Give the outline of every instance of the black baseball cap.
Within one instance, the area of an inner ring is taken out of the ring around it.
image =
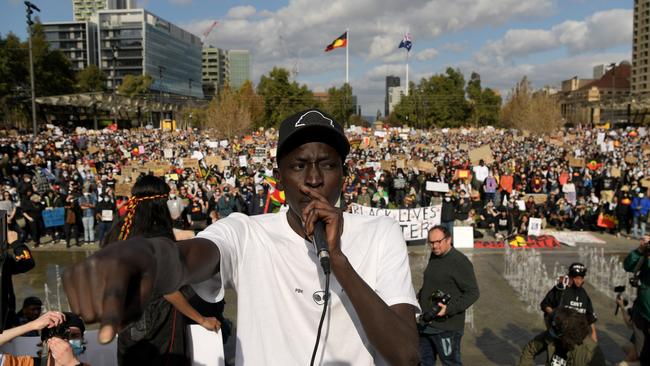
[[[310,109],[290,116],[281,123],[279,131],[279,137],[277,149],[277,157],[278,161],[285,155],[301,145],[311,142],[321,142],[329,145],[335,149],[339,154],[343,162],[350,151],[350,145],[340,124],[335,121],[333,117],[317,109]]]
[[[569,266],[569,270],[568,273],[570,277],[574,277],[579,276],[583,277],[585,276],[587,271],[587,267],[584,264],[576,262],[577,263],[573,263]]]

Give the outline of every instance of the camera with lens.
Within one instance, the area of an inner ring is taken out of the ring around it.
[[[440,290],[435,290],[432,294],[429,301],[430,303],[429,311],[423,313],[421,317],[421,322],[427,324],[434,320],[437,314],[441,311],[441,307],[439,303],[446,305],[448,305],[452,298],[451,295],[444,292]]]
[[[70,325],[66,322],[63,323],[51,328],[43,328],[41,332],[41,340],[46,341],[51,338],[55,337],[60,338],[64,340],[69,340],[71,333]]]
[[[619,286],[615,286],[614,288],[614,292],[617,294],[616,297],[617,300],[621,298],[623,293],[624,292],[625,292],[626,287],[625,285],[621,285]],[[618,303],[617,302],[615,313],[616,316],[620,307]],[[623,303],[626,307],[629,303],[627,299],[623,299]]]

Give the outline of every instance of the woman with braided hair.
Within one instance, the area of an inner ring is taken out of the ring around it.
[[[155,294],[139,319],[125,327],[118,335],[118,361],[120,365],[143,365],[147,364],[166,365],[190,365],[190,357],[185,353],[187,338],[185,334],[186,323],[183,314],[209,330],[219,330],[220,324],[215,317],[206,318],[199,314],[185,298],[194,295],[191,288],[187,287],[171,294]],[[160,178],[148,175],[139,178],[132,188],[131,197],[128,202],[125,216],[120,218],[105,237],[101,244],[102,248],[109,243],[137,236],[152,237],[166,237],[174,239],[171,216],[167,204],[170,187]]]

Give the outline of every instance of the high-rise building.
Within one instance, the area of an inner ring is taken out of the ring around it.
[[[86,21],[90,20],[92,16],[101,10],[108,10],[131,9],[135,8],[135,0],[72,0],[73,17],[75,21]]]
[[[402,98],[405,94],[405,88],[400,86],[393,86],[388,88],[388,112],[386,116],[393,112],[395,106],[400,102]]]
[[[43,24],[43,31],[51,49],[58,50],[62,52],[70,62],[73,70],[78,71],[83,69],[92,64],[97,65],[97,28],[95,23],[87,21],[70,21],[66,22],[52,22]]]
[[[229,62],[228,77],[228,83],[231,88],[239,88],[246,81],[251,79],[251,62],[250,51],[246,50],[229,50],[228,53]]]
[[[631,92],[633,97],[637,96],[640,97],[650,93],[650,82],[649,78],[650,74],[649,68],[650,54],[650,0],[635,0],[634,5],[632,65],[631,86]]]
[[[227,82],[229,66],[229,58],[226,50],[210,46],[202,48],[202,81],[204,94],[208,97],[216,95],[221,91]]]
[[[97,13],[98,31],[98,56],[100,68],[108,71],[108,84],[111,89],[115,78],[115,85],[119,85],[127,74],[141,75],[148,74],[155,80],[149,89],[169,94],[198,97],[203,97],[202,82],[202,43],[198,37],[151,13],[143,9],[132,9],[130,10],[102,10]]]
[[[386,76],[385,98],[385,105],[384,116],[386,117],[390,114],[391,108],[389,101],[389,89],[392,87],[399,87],[400,85],[400,79],[398,76],[388,75],[390,76]]]

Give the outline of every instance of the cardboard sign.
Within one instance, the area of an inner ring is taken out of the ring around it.
[[[131,188],[132,184],[124,183],[116,183],[115,190],[115,196],[121,196],[130,197],[131,195]]]
[[[222,160],[220,156],[206,156],[205,159],[205,161],[208,166],[212,166],[219,165],[219,164]]]
[[[585,160],[580,158],[569,157],[569,166],[581,168],[585,166]]]
[[[386,160],[382,160],[380,163],[381,169],[384,171],[390,171],[392,168],[393,162],[391,161]]]
[[[258,148],[255,148],[254,156],[263,158],[267,156],[267,152],[266,148],[256,147]]]
[[[95,146],[91,145],[87,147],[89,148],[87,149],[90,154],[94,154],[98,152],[99,150],[100,152],[100,148],[99,148]]]
[[[420,160],[419,159],[416,163],[416,166],[419,171],[425,171],[423,172],[433,173],[434,171],[434,165],[433,163]]]
[[[199,162],[197,159],[191,158],[183,158],[182,160],[183,166],[184,168],[197,169],[199,168]]]
[[[469,152],[470,161],[473,165],[477,165],[481,159],[486,163],[484,164],[490,164],[494,162],[493,154],[488,144],[479,148],[473,150]]]
[[[641,186],[646,188],[649,189],[650,189],[650,177],[646,178],[644,178],[641,182]]]
[[[171,149],[165,149],[164,148],[163,153],[164,158],[170,159],[173,158],[173,150]]]
[[[627,164],[636,164],[638,162],[638,158],[633,155],[630,154],[626,156],[625,159],[624,159]]]
[[[400,160],[396,160],[396,168],[398,168],[405,169],[406,165],[406,163],[405,159],[398,159]]]
[[[467,144],[460,144],[459,146],[459,150],[465,151],[469,151],[469,145]]]
[[[448,183],[444,183],[428,181],[426,183],[426,188],[424,188],[428,191],[439,192],[445,192],[445,193],[449,191],[449,187]]]
[[[526,194],[525,196],[527,200],[528,198],[528,197],[532,196],[536,205],[538,205],[546,203],[547,197],[547,195],[545,194]]]
[[[269,150],[269,154],[271,158],[275,158],[277,155],[277,148],[272,148]]]
[[[621,177],[621,172],[620,168],[617,168],[615,167],[611,169],[611,176],[616,178]]]

